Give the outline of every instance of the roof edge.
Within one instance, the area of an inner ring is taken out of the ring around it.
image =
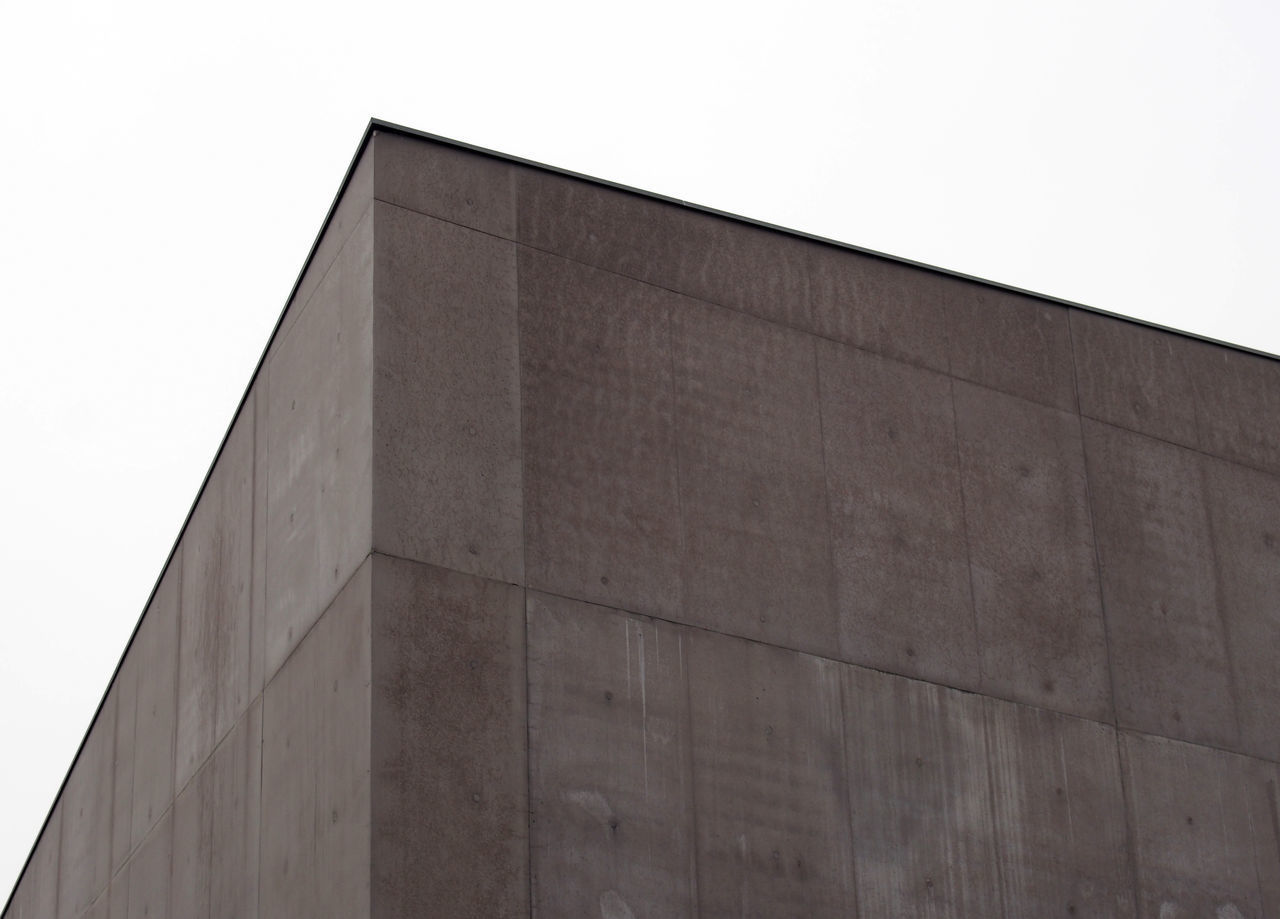
[[[372,117],[361,146],[361,151],[375,131],[384,131],[431,142],[563,176],[741,223],[957,279],[1120,320],[1186,338],[1273,360],[1280,361],[1280,355],[1135,317],[1125,315],[1083,303],[1000,282],[846,242],[721,210],[708,206],[546,164]]]

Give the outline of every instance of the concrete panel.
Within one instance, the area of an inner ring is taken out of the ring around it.
[[[1250,829],[1253,842],[1254,862],[1257,871],[1262,915],[1267,916],[1280,915],[1280,767],[1274,763],[1255,759],[1236,760],[1242,766],[1250,811]]]
[[[76,919],[105,890],[110,879],[112,799],[115,720],[114,695],[109,697],[90,730],[61,795],[62,823],[60,836],[58,917]]]
[[[531,593],[528,600],[529,682],[530,851],[534,916],[542,917],[646,914],[693,919],[697,914],[690,729],[684,650],[685,630],[655,620],[620,615],[582,603]]]
[[[694,761],[699,916],[759,916],[845,917],[854,914],[854,845],[851,840],[840,702],[840,666],[832,661],[706,632],[688,630],[686,640]]]
[[[1217,598],[1225,634],[1227,659],[1230,663],[1240,728],[1240,749],[1274,761],[1280,760],[1280,478],[1229,463],[1206,460],[1208,506],[1217,571]]]
[[[979,665],[951,384],[947,377],[825,341],[818,345],[823,436],[839,608],[841,659],[951,685],[976,689],[979,683]]]
[[[263,704],[261,881],[260,908],[264,916],[309,916],[360,917],[369,915],[370,832],[369,828],[370,646],[370,562],[361,565],[264,691]]]
[[[262,702],[256,699],[212,756],[209,767],[213,813],[211,829],[210,884],[210,919],[254,919],[258,914],[259,868],[259,844],[262,772]]]
[[[190,779],[176,798],[172,812],[172,862],[170,888],[170,902],[173,915],[198,919],[208,919],[210,912],[210,863],[212,848],[212,827],[214,812],[211,772],[207,764]]]
[[[268,382],[267,508],[266,675],[269,680],[370,550],[371,543],[372,467],[372,312],[373,222],[367,214],[334,262],[324,280],[271,360]]]
[[[1018,294],[971,283],[958,283],[947,286],[950,369],[953,376],[1067,411],[1077,409],[1068,309]]]
[[[830,656],[837,646],[835,604],[813,337],[726,310],[690,301],[672,314],[681,515],[683,523],[683,621]]]
[[[680,525],[668,313],[682,299],[665,291],[524,248],[519,257],[527,580],[530,586],[622,608],[676,617],[680,604],[679,575]]]
[[[129,919],[129,873],[127,869],[118,873],[112,880],[109,890],[109,919]]]
[[[437,914],[459,918],[528,915],[528,826],[523,591],[519,588],[408,561],[373,556],[372,835],[372,916],[395,917]]]
[[[1275,474],[1280,473],[1280,361],[1189,340],[1178,340],[1178,347],[1184,352],[1195,390],[1201,449],[1221,457],[1260,468]]]
[[[110,859],[110,871],[113,877],[133,850],[132,828],[134,764],[135,756],[135,723],[137,715],[137,674],[139,656],[131,650],[126,655],[115,677],[110,692],[116,715],[113,750],[113,772]]]
[[[108,891],[104,889],[97,899],[81,913],[79,919],[110,919],[110,903]]]
[[[797,238],[636,195],[530,169],[521,169],[518,178],[519,239],[526,244],[613,272],[796,327],[810,329],[806,256],[809,244]]]
[[[1005,916],[1077,916],[1134,917],[1132,854],[1128,840],[1116,734],[1112,727],[1017,704],[988,699],[985,703],[986,725],[1003,907]]]
[[[514,238],[516,230],[515,199],[515,164],[435,143],[386,132],[375,132],[373,147],[375,160],[374,193],[377,199],[503,238]]]
[[[1198,444],[1194,390],[1183,361],[1186,349],[1179,336],[1126,321],[1079,310],[1069,312],[1081,413],[1128,429],[1192,447]]]
[[[252,695],[251,674],[254,457],[254,401],[250,399],[232,428],[198,504],[184,532],[178,693],[177,750],[174,787],[181,790],[246,708]]]
[[[174,775],[177,667],[180,587],[183,550],[179,547],[161,580],[129,652],[136,681],[136,701],[131,826],[133,848],[140,844],[170,805],[174,796]]]
[[[173,915],[203,919],[250,919],[258,914],[258,852],[261,764],[261,703],[256,701],[177,797],[173,812],[173,855],[171,891]]]
[[[924,916],[960,919],[1001,915],[992,812],[984,738],[983,702],[979,696],[850,666],[843,670],[843,698],[859,916]]]
[[[1096,523],[1118,724],[1170,737],[1230,747],[1238,745],[1239,732],[1221,622],[1218,611],[1213,554],[1205,505],[1200,455],[1170,444],[1086,420],[1084,427],[1092,503]]]
[[[251,611],[249,677],[250,698],[256,699],[260,696],[266,681],[265,664],[267,637],[266,624],[267,538],[267,448],[269,441],[267,429],[269,368],[264,364],[254,385],[252,399],[254,410],[253,529],[252,544]]]
[[[359,161],[331,219],[321,235],[315,254],[301,276],[297,292],[290,300],[278,331],[268,347],[267,364],[271,363],[304,309],[324,280],[338,256],[370,210],[373,199],[375,163],[375,156],[367,150]]]
[[[1263,907],[1260,879],[1272,890],[1280,860],[1274,829],[1274,768],[1269,776],[1244,757],[1194,745],[1143,735],[1123,734],[1121,744],[1131,809],[1131,828],[1137,847],[1137,875],[1141,919],[1173,919],[1206,916],[1252,919],[1274,915],[1275,902]]]
[[[127,867],[129,919],[166,919],[174,914],[171,909],[170,892],[173,838],[172,827],[172,809],[167,809],[153,828],[140,844]]]
[[[981,657],[983,690],[995,695],[1098,720],[1110,720],[1112,710],[1104,623],[1100,606],[1095,551],[1078,417],[957,381],[955,395],[968,534]]]
[[[945,372],[949,369],[946,312],[948,286],[965,283],[922,269],[817,243],[807,247],[814,329],[823,336],[913,364]]]
[[[58,915],[59,897],[59,860],[61,845],[61,818],[63,806],[60,802],[54,809],[50,819],[35,846],[29,861],[19,879],[3,919],[45,919]]]
[[[374,454],[373,540],[378,551],[510,582],[523,581],[519,357],[515,244],[382,203],[375,205]]]

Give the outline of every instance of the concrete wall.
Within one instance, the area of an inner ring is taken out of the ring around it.
[[[151,599],[25,872],[4,913],[5,919],[182,917],[248,919],[258,916],[359,915],[368,905],[369,861],[351,854],[369,847],[370,541],[372,489],[372,163],[366,157],[356,169],[296,291]]]
[[[4,918],[34,916],[652,916],[1280,916],[1280,704],[1280,362],[395,132],[376,131],[349,180]]]

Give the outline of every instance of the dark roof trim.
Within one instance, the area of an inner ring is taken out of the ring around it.
[[[1120,320],[1274,360],[1280,360],[1279,355],[1138,319],[1067,300],[777,225],[507,154],[371,117],[334,198],[306,256],[227,429],[157,577],[85,733],[0,914],[9,909],[81,754],[141,626],[143,619],[178,548],[236,422],[265,363],[267,355],[361,158],[375,134],[382,131],[431,142],[610,188],[719,217],[959,279]]]

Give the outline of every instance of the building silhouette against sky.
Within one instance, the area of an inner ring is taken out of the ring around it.
[[[1268,357],[609,185],[373,122],[3,917],[566,917],[1263,917],[1280,915],[1280,363]]]

